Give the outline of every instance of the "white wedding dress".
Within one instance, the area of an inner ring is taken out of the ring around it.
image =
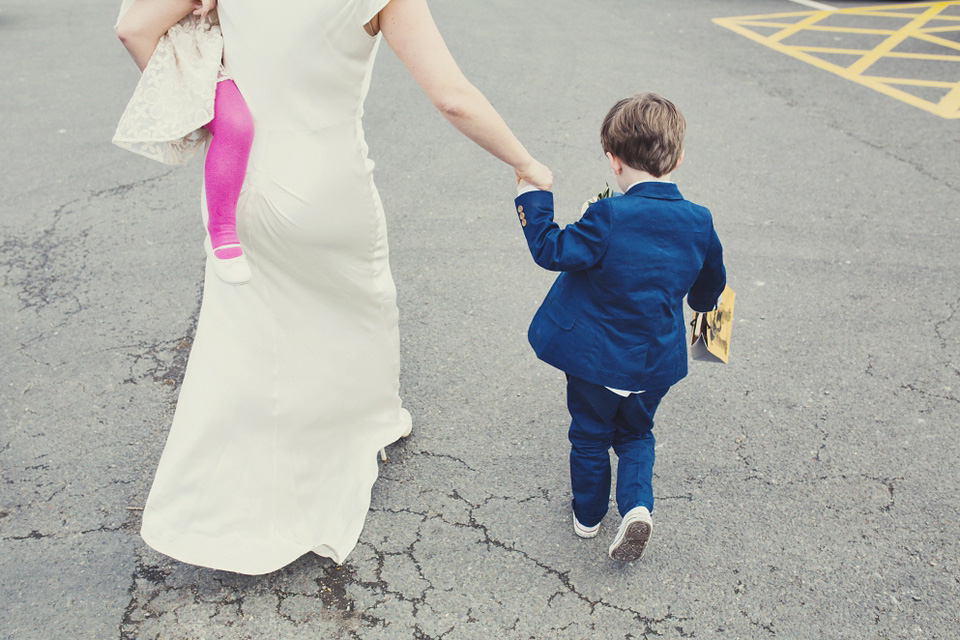
[[[218,10],[224,45],[224,65],[247,102],[255,121],[255,139],[238,211],[238,230],[254,276],[243,286],[224,285],[207,266],[199,323],[173,423],[144,511],[141,535],[152,548],[187,563],[248,574],[273,572],[310,550],[341,562],[357,544],[378,472],[377,451],[409,431],[410,419],[399,398],[399,345],[395,289],[389,268],[385,222],[361,125],[362,108],[379,39],[368,36],[363,27],[389,0],[296,0],[279,4],[260,0],[220,0]]]

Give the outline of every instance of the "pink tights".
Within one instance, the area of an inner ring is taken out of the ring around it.
[[[214,117],[206,126],[212,137],[206,157],[204,174],[208,216],[208,230],[215,256],[219,259],[230,259],[243,255],[236,229],[236,212],[239,195],[245,176],[254,134],[253,121],[248,107],[233,80],[222,80],[217,84],[215,102]]]

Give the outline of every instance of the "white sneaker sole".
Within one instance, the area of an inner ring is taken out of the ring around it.
[[[617,535],[609,549],[609,555],[612,559],[623,562],[630,562],[638,560],[643,556],[646,545],[652,533],[652,522],[635,515],[623,523]]]

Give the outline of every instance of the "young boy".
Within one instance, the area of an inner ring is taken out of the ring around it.
[[[686,334],[682,308],[684,295],[694,311],[712,311],[726,283],[721,250],[709,210],[684,200],[669,175],[682,163],[685,119],[671,102],[650,92],[621,100],[608,113],[602,124],[601,141],[623,196],[600,199],[589,207],[579,221],[560,230],[553,220],[553,195],[521,182],[515,206],[533,258],[542,268],[561,272],[533,319],[527,336],[539,358],[567,373],[567,405],[572,418],[569,431],[574,533],[583,538],[595,537],[608,508],[611,477],[608,449],[612,446],[619,457],[616,498],[622,522],[608,552],[611,558],[625,562],[640,559],[652,530],[654,443],[654,413],[667,390],[687,374]]]

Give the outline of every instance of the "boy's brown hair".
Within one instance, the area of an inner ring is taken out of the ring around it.
[[[611,153],[632,168],[645,171],[655,177],[660,177],[669,173],[676,167],[682,157],[686,123],[684,117],[672,102],[654,93],[642,93],[620,100],[610,110],[604,120],[601,129],[601,141],[604,151]]]

